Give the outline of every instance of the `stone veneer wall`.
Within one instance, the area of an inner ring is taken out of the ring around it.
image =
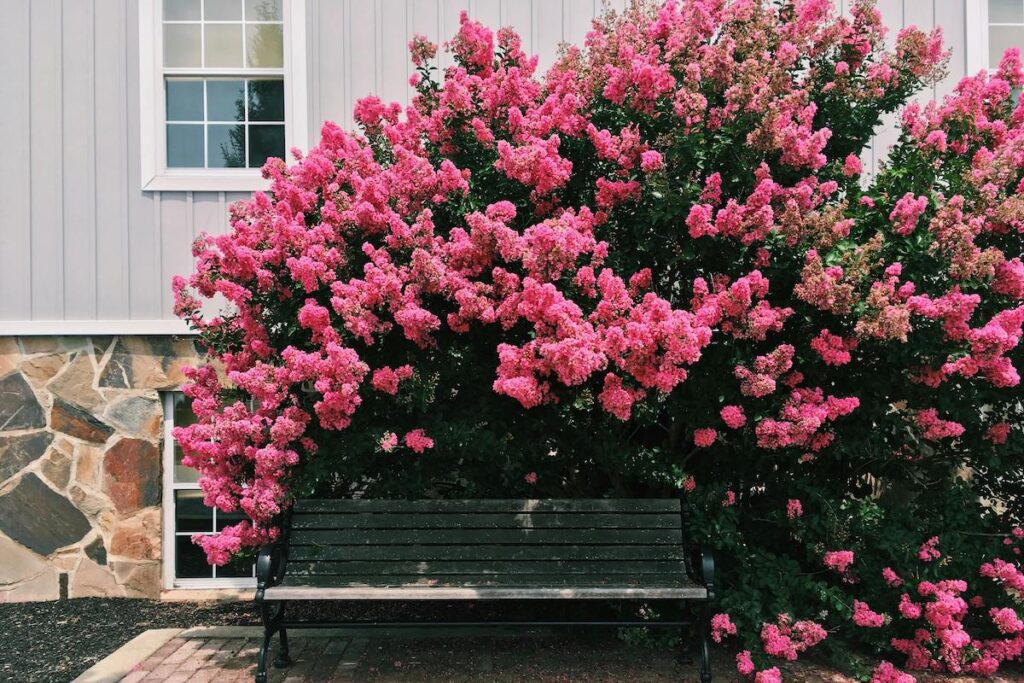
[[[158,390],[176,389],[183,381],[181,369],[199,360],[193,342],[180,337],[0,337],[0,601],[48,600],[63,597],[110,596],[155,597],[161,589],[161,447],[163,412]]]

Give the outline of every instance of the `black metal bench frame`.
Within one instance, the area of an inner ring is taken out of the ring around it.
[[[280,586],[287,574],[292,527],[292,509],[282,517],[282,533],[279,540],[262,548],[256,562],[257,586],[255,600],[261,615],[264,631],[255,674],[255,683],[266,683],[269,651],[273,635],[278,633],[280,641],[279,653],[273,664],[276,669],[291,665],[288,642],[288,629],[321,628],[340,626],[366,628],[379,627],[392,628],[430,626],[454,627],[461,626],[557,627],[562,626],[620,626],[670,627],[683,629],[683,658],[688,655],[686,627],[693,627],[694,643],[699,652],[701,662],[700,681],[706,683],[712,681],[709,639],[710,623],[710,604],[715,598],[715,561],[712,553],[693,544],[689,535],[689,513],[685,496],[679,496],[679,529],[683,553],[682,562],[687,579],[703,589],[703,596],[682,598],[646,597],[642,588],[638,597],[611,597],[608,601],[627,601],[633,599],[655,602],[701,603],[697,620],[662,620],[506,621],[502,620],[481,622],[461,621],[448,622],[430,621],[349,621],[340,623],[300,621],[290,622],[285,620],[285,605],[290,600],[346,600],[334,596],[318,598],[318,593],[326,593],[329,589],[315,586],[299,587],[302,596],[275,600],[274,588]],[[499,594],[494,596],[456,596],[445,600],[499,600],[516,598]],[[392,597],[359,597],[354,599],[385,599],[411,601],[433,598],[396,596]],[[561,597],[556,589],[548,598],[576,600],[588,599],[574,596]],[[543,501],[512,501],[522,503]],[[361,588],[353,586],[357,594]]]

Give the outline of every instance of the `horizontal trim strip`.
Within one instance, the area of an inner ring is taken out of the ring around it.
[[[127,320],[38,320],[0,321],[0,336],[72,336],[97,334],[110,335],[196,335],[183,320],[168,319],[132,319]]]

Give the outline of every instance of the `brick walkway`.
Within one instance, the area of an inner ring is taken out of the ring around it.
[[[253,638],[173,638],[122,679],[122,683],[158,682],[169,683],[221,683],[252,681],[260,640]],[[358,659],[369,640],[361,638],[303,637],[299,635],[289,638],[293,665],[280,670],[269,667],[269,682],[274,683],[306,683],[334,681],[351,681]],[[271,650],[271,660],[277,655],[277,640],[275,636]]]

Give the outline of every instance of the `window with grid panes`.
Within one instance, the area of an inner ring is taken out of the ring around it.
[[[250,562],[243,565],[233,563],[220,567],[210,567],[201,548],[193,543],[192,538],[195,534],[211,534],[244,519],[242,512],[226,513],[204,506],[196,470],[181,464],[182,449],[176,442],[166,449],[170,461],[165,464],[170,473],[171,484],[170,509],[165,511],[165,521],[173,531],[173,546],[168,555],[173,558],[173,579],[176,584],[198,582],[205,579],[213,583],[224,583],[248,585],[254,576],[254,567]],[[195,422],[195,416],[191,409],[191,404],[185,395],[178,391],[166,395],[165,418],[169,422],[167,433],[176,426],[186,426]]]
[[[167,169],[258,169],[271,157],[285,157],[285,92],[283,0],[163,0],[161,21],[166,163]]]

